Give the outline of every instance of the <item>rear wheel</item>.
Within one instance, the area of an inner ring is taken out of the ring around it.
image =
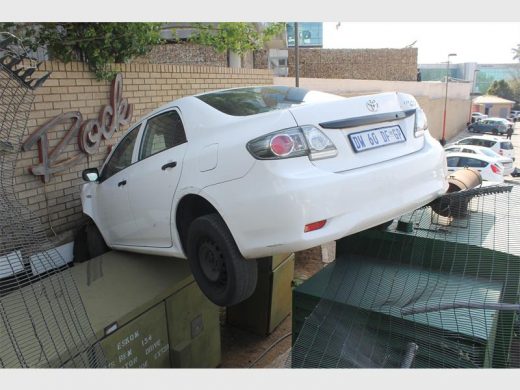
[[[498,134],[498,130],[497,129],[493,129],[492,132],[493,135],[497,135]]]
[[[203,292],[212,302],[220,306],[230,306],[238,303],[248,298],[255,290],[257,279],[257,262],[253,260],[247,260],[243,258],[226,224],[218,214],[210,214],[199,217],[192,222],[189,228],[186,248],[191,270],[196,281]]]

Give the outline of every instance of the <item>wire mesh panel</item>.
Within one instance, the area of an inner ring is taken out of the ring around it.
[[[293,348],[286,365],[290,367],[442,367],[518,367],[520,256],[520,187],[515,185],[489,185],[446,195],[430,205],[402,217],[385,230],[372,229],[337,241],[337,260],[294,291],[293,316]]]
[[[15,170],[34,96],[34,90],[42,84],[49,75],[38,72],[38,65],[18,49],[13,38],[0,35],[0,367],[106,367],[105,357],[96,340],[74,281],[61,256],[47,237],[39,220],[19,200],[16,193]]]

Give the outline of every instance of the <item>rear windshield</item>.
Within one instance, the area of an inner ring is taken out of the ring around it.
[[[309,96],[314,101],[324,99],[314,99],[319,95],[326,96],[328,95],[300,88],[280,86],[269,86],[267,87],[262,87],[242,88],[222,91],[218,91],[196,96],[199,99],[216,109],[226,114],[236,116],[246,116],[293,107],[310,101]]]
[[[509,150],[513,150],[513,146],[511,142],[501,142],[500,147],[502,148],[500,149]]]
[[[458,144],[463,145],[472,145],[477,146],[492,147],[496,142],[496,141],[480,139],[472,138],[467,138],[469,139],[464,139],[458,142]]]

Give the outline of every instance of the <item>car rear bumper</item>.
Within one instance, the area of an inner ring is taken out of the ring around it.
[[[257,161],[250,172],[244,178],[204,188],[203,192],[215,203],[231,231],[243,256],[247,258],[257,258],[284,252],[299,251],[358,232],[382,223],[411,211],[426,204],[445,192],[447,188],[447,175],[445,154],[439,143],[427,134],[424,148],[415,153],[380,163],[339,173],[330,173],[313,166],[306,157],[274,161]],[[304,233],[304,225],[323,220],[327,220],[325,226],[319,230]]]

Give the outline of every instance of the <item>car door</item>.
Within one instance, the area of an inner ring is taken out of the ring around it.
[[[457,167],[459,159],[459,157],[457,156],[451,156],[447,157],[447,164],[448,172],[454,172],[460,168]]]
[[[136,152],[135,147],[141,125],[138,125],[128,133],[118,144],[101,171],[99,182],[95,191],[96,217],[96,222],[98,227],[107,241],[111,245],[127,245],[132,236],[135,235],[136,228],[130,205],[127,189],[127,184],[129,177],[129,169],[135,160],[134,152]]]
[[[482,172],[483,170],[488,164],[487,162],[476,158],[464,157],[460,157],[457,164],[459,168],[471,168],[477,170],[478,172]]]
[[[131,171],[131,176],[127,185],[131,208],[135,219],[136,233],[133,237],[131,245],[154,247],[172,247],[171,220],[170,221],[172,203],[182,170],[183,161],[187,146],[187,141],[180,113],[177,109],[170,109],[146,120],[144,130],[141,139],[137,162]]]

